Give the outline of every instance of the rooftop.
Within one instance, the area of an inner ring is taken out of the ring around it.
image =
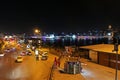
[[[114,45],[112,44],[97,44],[95,45],[83,46],[80,47],[80,48],[92,50],[97,51],[103,52],[114,53],[115,54],[117,52],[113,51],[114,49]],[[120,46],[118,44],[118,50],[120,50]],[[118,51],[118,54],[120,54],[120,51]]]

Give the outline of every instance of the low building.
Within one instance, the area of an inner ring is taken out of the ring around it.
[[[114,52],[114,45],[112,44],[99,44],[95,45],[83,46],[81,46],[80,49],[83,53],[83,55],[82,53],[83,57],[90,59],[92,61],[101,65],[107,66],[112,68],[116,68],[116,54],[117,54],[115,50]],[[120,53],[119,49],[120,51],[120,46],[118,46],[118,62],[117,60],[118,66],[119,71],[120,69]]]

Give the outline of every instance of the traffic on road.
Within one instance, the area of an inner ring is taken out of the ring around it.
[[[15,47],[11,46],[8,46],[10,47],[6,47],[2,52],[4,53],[1,55],[0,56],[0,80],[47,80],[49,79],[50,71],[51,71],[51,67],[52,67],[55,55],[53,55],[47,52],[40,53],[37,55],[35,55],[35,52],[31,50],[25,50],[22,48]],[[39,56],[39,60],[35,59]],[[48,57],[49,54],[49,59]]]

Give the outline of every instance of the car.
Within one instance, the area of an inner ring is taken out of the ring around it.
[[[47,56],[48,54],[48,52],[44,51],[42,54],[42,56]]]
[[[48,56],[46,55],[42,55],[41,60],[47,60],[48,58]]]
[[[9,49],[4,50],[4,51],[8,53],[12,50]]]
[[[26,51],[25,53],[24,51],[20,53],[21,56],[25,56],[26,55]]]
[[[32,54],[29,50],[28,52],[27,50],[26,55],[32,55]]]
[[[16,62],[23,62],[23,57],[21,56],[17,56]]]
[[[40,60],[42,56],[40,55],[36,55],[36,60]]]
[[[4,56],[5,54],[4,53],[0,53],[0,56]]]
[[[16,51],[16,48],[14,47],[10,49],[12,50],[10,51]]]

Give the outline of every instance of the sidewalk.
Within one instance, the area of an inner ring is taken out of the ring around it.
[[[73,74],[61,73],[59,72],[59,68],[55,69],[53,70],[53,74],[52,78],[53,76],[52,80],[85,80],[85,78],[80,74]],[[61,68],[63,69],[64,67],[64,63],[66,59],[64,56],[64,58],[62,57],[60,61],[61,62],[60,67]]]
[[[58,69],[54,69],[53,72],[52,80],[115,80],[115,69],[114,69],[107,67],[94,63],[82,58],[82,59],[79,60],[82,62],[82,67],[83,69],[81,74],[72,74],[60,73]],[[61,62],[60,68],[63,68],[64,67],[64,63],[66,59],[64,56],[64,58],[62,57],[60,62]],[[118,70],[118,80],[120,80],[120,75],[119,77],[120,73],[120,70]]]

